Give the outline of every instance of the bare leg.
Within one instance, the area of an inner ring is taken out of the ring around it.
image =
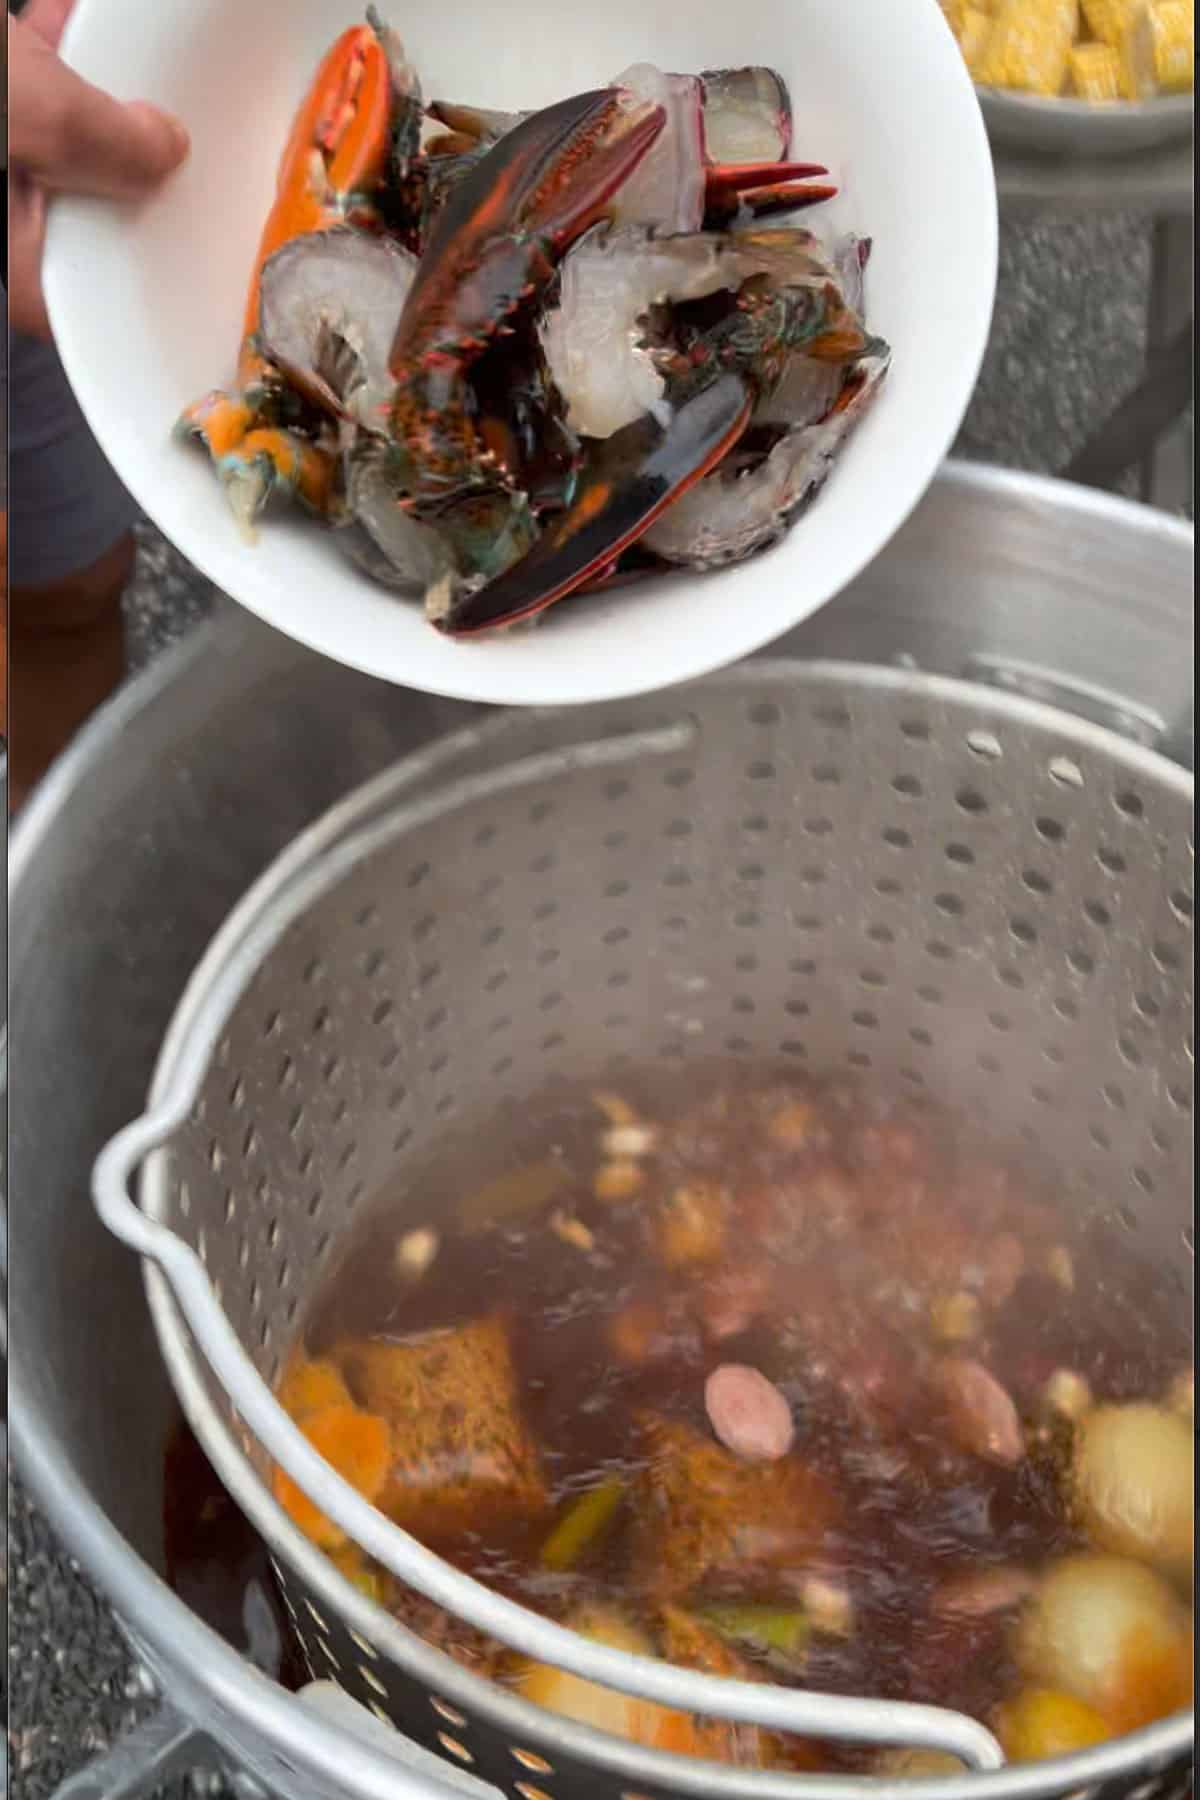
[[[79,727],[118,686],[125,672],[121,598],[133,570],[136,508],[91,437],[51,346],[12,334],[7,375],[9,439],[7,515],[8,741],[9,807],[15,811]]]
[[[121,597],[133,570],[134,541],[128,533],[87,569],[50,585],[13,587],[9,596],[9,805],[14,813],[86,719],[118,686],[124,674],[125,660]]]

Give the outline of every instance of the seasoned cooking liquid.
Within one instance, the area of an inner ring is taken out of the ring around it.
[[[1188,1299],[1138,1260],[1128,1234],[1104,1221],[1068,1217],[1035,1170],[998,1156],[933,1112],[906,1113],[859,1090],[769,1085],[717,1071],[673,1089],[659,1079],[626,1080],[617,1099],[564,1089],[460,1137],[381,1197],[309,1313],[298,1355],[339,1363],[355,1402],[364,1405],[357,1347],[501,1317],[510,1348],[519,1408],[545,1478],[546,1507],[420,1533],[458,1567],[535,1608],[568,1620],[579,1603],[608,1605],[643,1624],[663,1598],[648,1589],[646,1546],[659,1533],[662,1566],[678,1567],[675,1514],[647,1521],[642,1483],[655,1454],[648,1417],[708,1448],[716,1443],[705,1383],[726,1364],[751,1370],[785,1401],[792,1423],[776,1444],[821,1497],[815,1541],[794,1561],[712,1558],[667,1597],[674,1605],[807,1608],[812,1615],[802,1659],[750,1660],[760,1675],[819,1689],[939,1703],[985,1718],[1021,1685],[1013,1607],[993,1598],[1091,1540],[1069,1498],[1073,1395],[1108,1404],[1160,1398],[1191,1361]],[[168,1546],[174,1580],[190,1603],[237,1636],[238,1592],[262,1562],[235,1510],[181,1440],[168,1464]],[[547,1537],[575,1498],[609,1482],[615,1513],[564,1567],[546,1566]],[[461,1643],[428,1608],[381,1585],[395,1611],[457,1652]],[[1018,1421],[1019,1453],[992,1429],[996,1390]],[[463,1655],[500,1680],[514,1679],[513,1659],[470,1648]],[[826,1767],[862,1768],[872,1753],[830,1747]],[[832,1593],[846,1616],[822,1620],[820,1595]]]

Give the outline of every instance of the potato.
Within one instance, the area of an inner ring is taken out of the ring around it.
[[[1070,1754],[1104,1741],[1112,1735],[1109,1727],[1095,1709],[1073,1695],[1048,1689],[1026,1689],[1000,1708],[996,1722],[997,1732],[1009,1761],[1025,1762]]]
[[[687,1754],[704,1753],[696,1722],[690,1716],[581,1678],[554,1665],[523,1660],[516,1668],[515,1685],[522,1696],[545,1709],[596,1729],[646,1745]],[[583,1610],[567,1621],[570,1627],[593,1642],[634,1654],[655,1656],[655,1647],[651,1640],[613,1607],[597,1606]]]
[[[1194,1529],[1193,1437],[1184,1420],[1175,1413],[1155,1405],[1136,1403],[1095,1408],[1078,1425],[1072,1463],[1072,1502],[1080,1524],[1098,1548],[1146,1560],[1177,1577],[1189,1577],[1193,1563]]]
[[[652,1748],[755,1768],[822,1766],[813,1746],[786,1743],[775,1734],[754,1727],[716,1719],[703,1719],[582,1679],[555,1666],[523,1659],[517,1663],[512,1677],[521,1695],[552,1712]],[[658,1617],[659,1644],[613,1606],[599,1604],[584,1606],[566,1621],[570,1628],[594,1642],[634,1654],[663,1657],[673,1663],[730,1679],[752,1681],[763,1679],[756,1669],[735,1653],[700,1619],[677,1609],[665,1607]]]
[[[1029,1683],[1071,1695],[1095,1710],[1115,1734],[1130,1731],[1188,1705],[1192,1697],[1192,1638],[1189,1616],[1166,1581],[1139,1563],[1109,1555],[1086,1553],[1068,1557],[1053,1565],[1043,1577],[1017,1628],[1017,1662]]]

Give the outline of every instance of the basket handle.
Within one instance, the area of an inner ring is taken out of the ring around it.
[[[237,1397],[239,1415],[273,1461],[379,1565],[441,1607],[497,1640],[585,1679],[677,1709],[809,1737],[943,1750],[960,1758],[971,1770],[993,1770],[1005,1762],[997,1740],[983,1725],[962,1713],[934,1706],[812,1693],[706,1675],[596,1644],[500,1595],[454,1568],[384,1517],[322,1458],[280,1406],[244,1349],[217,1301],[205,1269],[196,1253],[168,1228],[146,1217],[131,1197],[128,1184],[146,1155],[166,1142],[183,1123],[189,1109],[187,1096],[142,1117],[111,1140],[94,1165],[93,1194],[100,1217],[120,1240],[159,1267],[220,1386]]]

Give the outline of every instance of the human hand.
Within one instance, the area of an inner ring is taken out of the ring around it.
[[[73,73],[59,57],[56,49],[74,0],[30,0],[19,18],[8,17],[9,151],[9,321],[13,329],[47,338],[51,334],[40,282],[48,199],[55,191],[129,199],[151,192],[186,156],[189,137],[178,120],[145,102],[122,103]]]

